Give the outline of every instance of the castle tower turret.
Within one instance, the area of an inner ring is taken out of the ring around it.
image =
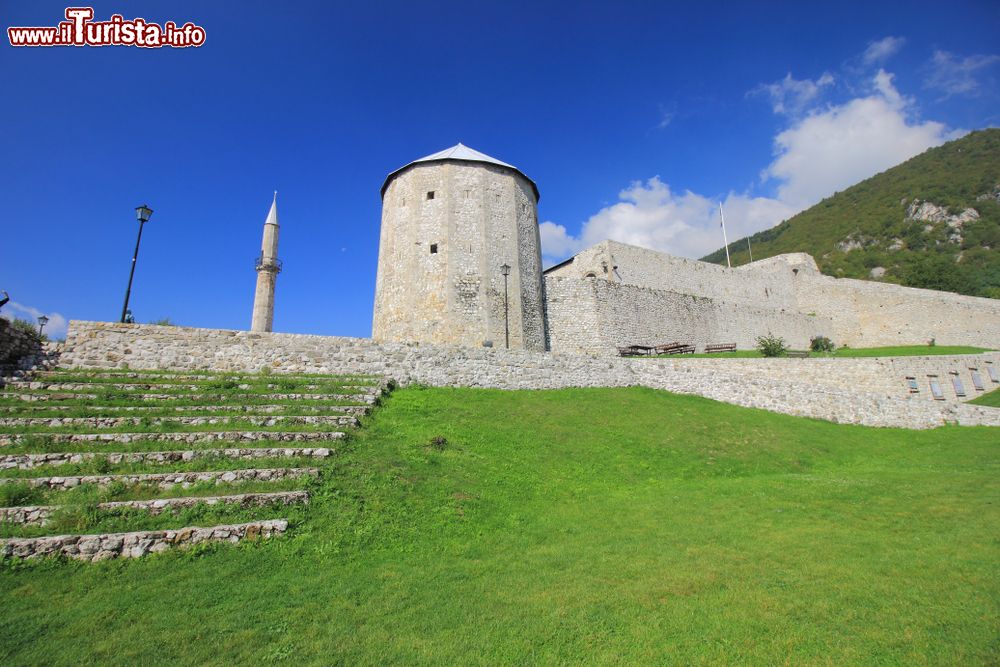
[[[461,144],[413,162],[389,174],[381,190],[383,204],[372,338],[384,341],[447,343],[478,347],[485,344],[503,348],[508,340],[511,348],[544,351],[546,341],[542,291],[541,256],[537,215],[538,189],[534,182],[514,167]]]
[[[276,277],[282,268],[281,261],[277,258],[279,227],[276,200],[277,192],[275,191],[272,205],[265,221],[261,252],[256,261],[257,281],[252,316],[251,331],[268,332],[272,331]]]

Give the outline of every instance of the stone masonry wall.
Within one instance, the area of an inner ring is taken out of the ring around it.
[[[605,353],[630,344],[654,345],[677,341],[696,345],[699,350],[712,343],[736,343],[739,349],[754,349],[757,337],[772,333],[782,337],[795,349],[808,349],[810,338],[833,329],[829,318],[811,316],[792,311],[764,309],[747,305],[720,302],[713,299],[595,279],[579,279],[548,276],[546,282],[548,328],[551,351],[562,353]]]
[[[42,355],[42,345],[38,338],[16,327],[8,319],[0,318],[0,365],[10,365],[15,366],[19,365],[22,359],[36,357]]]
[[[0,558],[31,558],[61,555],[73,559],[94,562],[117,558],[137,558],[150,553],[158,553],[175,546],[185,546],[208,542],[238,542],[244,539],[263,539],[284,533],[287,529],[287,520],[267,520],[254,522],[204,528],[196,527],[168,530],[86,535],[69,535],[28,538],[15,538],[0,540]]]
[[[416,341],[477,346],[488,340],[498,347],[505,343],[505,314],[509,318],[510,348],[544,350],[545,340],[540,247],[535,192],[525,178],[506,168],[482,163],[438,162],[414,165],[392,179],[384,195],[372,338],[387,341]],[[512,267],[507,282],[508,308],[504,306],[505,280],[500,267],[506,263]]]
[[[71,321],[61,364],[67,367],[157,369],[255,372],[266,366],[277,372],[368,373],[391,377],[403,385],[417,382],[435,386],[488,387],[506,389],[642,386],[702,396],[739,405],[848,423],[925,429],[947,423],[1000,425],[1000,410],[961,404],[943,381],[946,401],[929,400],[926,374],[965,370],[965,384],[972,397],[968,367],[1000,366],[1000,353],[946,357],[912,357],[904,359],[624,359],[611,356],[556,354],[484,348],[376,342],[366,339]],[[911,396],[905,384],[906,375],[925,376],[920,393]]]
[[[801,348],[799,326],[786,318],[793,313],[817,318],[809,335],[827,335],[837,344],[861,347],[926,343],[933,338],[938,344],[995,347],[1000,339],[1000,300],[966,296],[945,292],[904,287],[893,284],[822,276],[811,257],[802,253],[779,255],[732,269],[607,240],[579,253],[571,262],[550,269],[545,277],[582,279],[589,274],[614,284],[637,286],[707,298],[716,302],[720,315],[717,342],[730,342],[741,337],[740,322],[747,321],[739,306],[770,313],[774,321],[771,331]],[[618,321],[624,332],[634,335],[637,320],[660,315],[657,308],[627,317],[629,300],[619,305],[613,299],[628,292],[608,290],[609,308],[625,307],[624,319]],[[695,326],[704,325],[704,317],[691,319],[691,329],[678,337],[686,339],[698,336]]]
[[[939,344],[996,347],[1000,342],[1000,300],[968,296],[854,279],[838,279],[825,276],[812,276],[793,281],[801,311],[829,317],[835,323],[830,336],[838,344],[862,347],[907,344],[924,344],[933,339]]]
[[[764,309],[793,310],[798,306],[790,281],[776,281],[766,272],[748,271],[747,267],[729,268],[710,263],[673,256],[665,253],[608,240],[597,244],[576,255],[570,263],[547,271],[547,277],[582,278],[592,273],[596,278],[618,283],[704,297],[722,302],[746,305]]]

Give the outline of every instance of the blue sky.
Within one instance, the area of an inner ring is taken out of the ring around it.
[[[283,271],[278,280],[275,331],[362,336],[370,334],[383,177],[404,163],[461,142],[519,167],[539,184],[544,254],[550,263],[606,236],[695,258],[721,246],[714,207],[724,200],[730,239],[770,226],[831,193],[969,130],[1000,125],[1000,2],[682,3],[436,3],[118,2],[94,3],[98,21],[117,13],[158,23],[193,21],[208,32],[204,47],[187,49],[81,48],[0,48],[3,232],[0,284],[13,298],[2,314],[53,317],[49,330],[59,336],[68,318],[114,320],[120,312],[136,230],[133,207],[146,201],[156,212],[144,231],[131,305],[139,322],[164,318],[189,326],[248,329],[255,276],[253,266],[273,189],[279,190]],[[56,26],[66,4],[5,1],[0,8],[4,26]]]

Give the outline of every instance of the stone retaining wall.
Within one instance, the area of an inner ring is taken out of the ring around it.
[[[99,510],[140,510],[156,516],[168,510],[186,509],[200,504],[211,505],[237,505],[243,508],[266,505],[288,505],[309,503],[309,493],[305,491],[282,491],[284,492],[252,493],[218,496],[197,496],[143,500],[103,502],[96,505]],[[0,522],[26,526],[41,526],[46,524],[53,513],[59,510],[58,506],[19,506],[17,507],[0,507]]]
[[[217,484],[251,481],[272,481],[297,477],[307,475],[314,476],[318,475],[318,468],[276,468],[274,469],[247,469],[223,471],[154,473],[144,474],[35,477],[27,478],[0,478],[0,484],[10,484],[25,483],[34,488],[42,487],[52,490],[62,491],[71,489],[84,484],[92,484],[103,487],[117,481],[126,485],[141,484],[152,484],[162,489],[178,486],[187,488],[194,484],[205,482],[213,482]]]
[[[466,347],[374,342],[366,339],[71,321],[62,365],[94,369],[127,366],[134,369],[195,370],[254,372],[264,368],[291,373],[364,373],[393,378],[402,385],[421,383],[434,386],[488,387],[506,389],[643,386],[702,396],[739,405],[841,422],[880,426],[928,428],[947,423],[1000,425],[1000,411],[961,404],[944,378],[945,401],[929,400],[926,375],[1000,365],[1000,353],[936,357],[826,359],[624,359],[608,355],[571,355]],[[904,382],[907,375],[923,376],[920,394],[911,395]],[[976,393],[967,374],[964,381],[970,397]]]
[[[0,470],[15,469],[27,470],[42,466],[76,464],[100,458],[112,464],[133,463],[160,464],[184,462],[202,458],[219,458],[245,460],[264,458],[280,458],[301,457],[324,458],[330,456],[332,452],[329,448],[226,448],[177,451],[108,453],[104,454],[89,452],[56,452],[33,454],[0,455]]]
[[[287,529],[287,521],[280,519],[210,527],[190,527],[174,530],[147,531],[91,535],[70,535],[30,538],[16,538],[0,540],[0,558],[31,558],[60,555],[75,559],[93,562],[116,558],[135,558],[164,551],[172,547],[190,545],[206,542],[237,542],[244,539],[261,539],[284,533]]]
[[[42,344],[38,336],[29,333],[13,325],[11,321],[0,317],[0,366],[9,366],[20,367],[22,360],[30,359],[41,356],[43,351]]]

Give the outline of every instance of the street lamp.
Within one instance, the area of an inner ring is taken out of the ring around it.
[[[139,229],[136,246],[132,260],[130,274],[120,321],[122,323],[126,322],[126,317],[133,278],[135,269],[141,236],[144,224],[148,221],[153,211],[147,205],[143,204],[135,208],[137,218],[139,222]]]
[[[41,315],[37,318],[39,325],[39,336],[41,336],[44,327],[50,319],[46,315]]]
[[[508,297],[508,277],[510,273],[511,267],[506,263],[501,266],[501,271],[504,278],[504,295],[505,317],[505,338],[506,348],[509,349],[509,320]]]

